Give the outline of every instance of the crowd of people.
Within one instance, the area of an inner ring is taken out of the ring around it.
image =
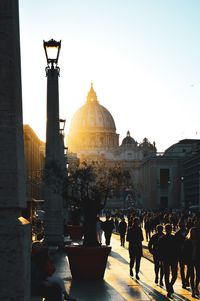
[[[154,212],[134,211],[127,215],[127,223],[123,215],[118,214],[112,217],[106,216],[106,222],[102,222],[102,234],[104,230],[106,244],[110,244],[110,239],[113,229],[120,235],[120,244],[124,247],[126,240],[128,243],[128,248],[130,260],[129,266],[130,270],[130,276],[133,277],[133,267],[135,270],[135,278],[139,280],[140,263],[143,253],[143,247],[142,242],[144,241],[143,232],[145,237],[149,251],[153,257],[155,277],[155,283],[161,286],[165,285],[167,292],[167,297],[170,298],[174,292],[173,287],[177,279],[179,271],[183,289],[190,288],[193,297],[199,296],[200,270],[200,217],[198,213],[184,212],[179,211],[175,212],[159,211]],[[109,236],[107,238],[107,227],[108,221],[110,225]]]
[[[111,245],[112,232],[119,234],[121,247],[125,247],[127,242],[130,261],[129,266],[130,276],[139,280],[140,267],[141,259],[143,255],[143,243],[145,239],[147,247],[153,258],[155,278],[155,284],[162,286],[166,285],[167,297],[171,298],[174,291],[174,285],[179,274],[184,289],[190,288],[193,297],[199,296],[200,270],[200,215],[188,212],[154,211],[138,211],[134,210],[125,216],[123,211],[115,214],[107,213],[105,217],[97,217],[96,226],[97,239],[100,246],[104,241],[106,245]],[[32,246],[32,294],[39,294],[45,297],[45,300],[52,301],[75,300],[67,294],[63,281],[59,277],[55,276],[55,268],[49,258],[48,254],[48,250],[41,242],[35,241]]]

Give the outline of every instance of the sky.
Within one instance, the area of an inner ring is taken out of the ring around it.
[[[116,126],[116,131],[120,136],[120,141],[125,137],[128,130],[133,138],[139,143],[146,137],[151,143],[155,141],[158,152],[162,152],[170,146],[185,138],[200,139],[200,124],[199,120],[200,106],[200,0],[48,0],[19,0],[21,53],[22,90],[23,100],[23,122],[31,126],[41,140],[45,141],[46,121],[46,89],[47,79],[45,74],[46,60],[43,45],[43,40],[47,41],[51,39],[61,40],[61,48],[59,60],[60,73],[59,84],[60,118],[66,119],[66,127],[65,132],[67,136],[73,114],[84,104],[92,81],[100,104],[107,108],[114,118]]]

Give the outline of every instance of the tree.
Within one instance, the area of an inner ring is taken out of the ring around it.
[[[96,234],[96,221],[97,217],[101,210],[105,207],[108,197],[122,193],[124,187],[130,180],[130,175],[127,171],[123,171],[121,167],[107,167],[104,163],[100,162],[93,162],[90,164],[83,162],[76,170],[72,170],[68,178],[69,182],[67,198],[67,201],[71,200],[75,207],[81,208],[83,212],[84,222],[84,240],[83,244],[86,246],[95,246],[99,245]]]

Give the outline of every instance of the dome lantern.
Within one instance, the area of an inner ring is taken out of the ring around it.
[[[88,93],[86,102],[99,102],[97,101],[97,97],[96,93],[93,88],[93,84],[91,81],[91,87],[89,92]]]

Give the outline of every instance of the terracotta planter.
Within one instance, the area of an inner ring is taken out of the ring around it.
[[[66,246],[66,250],[69,261],[70,268],[73,280],[77,280],[81,279],[84,280],[96,280],[103,279],[107,261],[108,256],[111,250],[110,246],[89,247],[81,246]]]
[[[71,239],[74,240],[72,239],[77,240],[81,240],[83,236],[83,226],[81,225],[67,225],[67,229],[66,227],[67,232],[70,236]]]

